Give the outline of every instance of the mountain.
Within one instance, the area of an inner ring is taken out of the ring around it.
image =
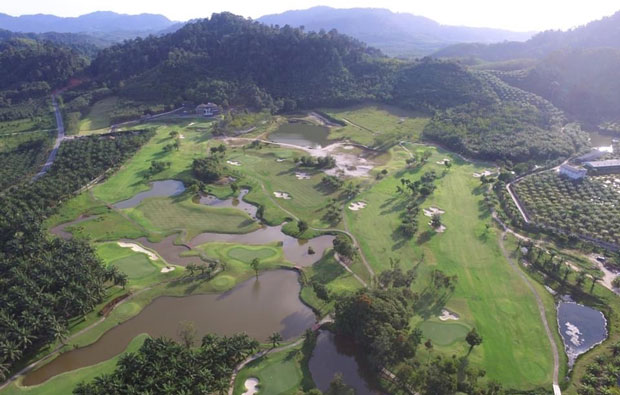
[[[76,17],[60,17],[52,15],[39,14],[14,17],[6,14],[0,14],[0,28],[16,32],[28,32],[41,33],[48,32],[71,33],[94,33],[133,32],[157,32],[166,29],[176,23],[161,15],[151,14],[129,15],[105,11],[100,11]]]
[[[438,57],[476,58],[488,61],[501,61],[522,58],[541,58],[555,51],[562,49],[581,49],[605,47],[620,49],[620,11],[613,15],[591,22],[586,25],[566,31],[547,31],[537,34],[525,42],[506,42],[491,44],[478,43],[468,44],[459,44],[442,49],[432,55]]]
[[[270,25],[289,25],[295,27],[303,26],[307,31],[315,31],[335,29],[342,33],[352,36],[393,56],[412,57],[427,55],[449,45],[462,42],[483,42],[488,43],[509,40],[521,41],[530,38],[533,33],[522,33],[496,29],[453,26],[442,25],[430,19],[405,13],[394,13],[386,9],[361,8],[341,9],[320,6],[304,10],[298,10],[260,17],[258,21]]]

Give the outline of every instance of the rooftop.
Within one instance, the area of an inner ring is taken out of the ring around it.
[[[612,159],[610,160],[594,161],[586,162],[585,165],[587,166],[596,168],[601,167],[614,167],[619,166],[620,168],[620,159]]]
[[[586,170],[584,168],[570,165],[571,164],[562,164],[560,167],[565,170],[571,171],[574,172],[585,172]]]

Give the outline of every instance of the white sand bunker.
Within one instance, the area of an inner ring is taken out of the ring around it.
[[[277,192],[273,192],[273,193],[276,198],[280,198],[285,200],[289,200],[293,198],[288,193],[284,192],[275,191]]]
[[[240,162],[235,161],[227,160],[226,163],[233,166],[239,166],[241,165]]]
[[[353,150],[354,148],[355,147],[350,145],[347,145],[343,146],[343,149],[346,150]]]
[[[137,252],[146,254],[151,260],[157,260],[159,259],[157,255],[150,251],[137,244],[133,243],[121,242],[120,241],[116,243],[121,247],[125,248],[129,248],[134,251]]]
[[[191,126],[195,124],[195,122],[191,122],[188,126]]]
[[[310,179],[311,177],[311,176],[304,172],[296,172],[296,174],[295,175],[298,180],[303,180]]]
[[[175,270],[175,267],[165,267],[161,269],[161,273],[167,273]]]
[[[445,165],[447,161],[448,163],[452,161],[448,158],[445,158],[441,160],[436,162],[436,164],[441,165]]]
[[[433,215],[438,214],[440,215],[445,214],[445,211],[440,209],[432,206],[427,209],[424,209],[423,211],[424,215],[428,217],[432,217]]]
[[[438,233],[442,233],[446,231],[446,226],[442,224],[438,227],[433,227],[432,222],[429,222],[428,225],[432,227],[434,231]]]
[[[244,386],[246,390],[241,394],[244,395],[253,395],[257,393],[258,392],[258,388],[259,380],[256,378],[251,377],[251,378],[246,379],[244,383]]]
[[[282,158],[278,158],[277,157],[276,162],[279,162],[280,163],[285,161],[287,159]]]
[[[360,202],[355,202],[350,204],[348,207],[350,210],[354,211],[358,211],[365,208],[367,205],[367,203],[366,202],[358,201]]]
[[[179,135],[179,139],[185,139],[185,136],[181,134]]]
[[[459,320],[460,316],[458,314],[447,309],[442,309],[441,315],[437,317],[442,321],[455,320]]]
[[[484,170],[483,172],[479,173],[475,172],[474,174],[473,172],[473,177],[478,178],[482,177],[483,176],[487,177],[492,175],[495,172],[488,170]]]

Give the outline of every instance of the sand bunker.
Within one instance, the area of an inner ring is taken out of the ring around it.
[[[159,259],[157,255],[150,251],[135,243],[121,242],[120,241],[116,243],[121,247],[125,248],[129,248],[134,251],[137,252],[146,254],[151,260],[157,260]]]
[[[295,175],[298,180],[303,180],[310,179],[311,177],[311,176],[304,172],[297,172]]]
[[[428,217],[432,217],[434,214],[438,214],[440,215],[445,214],[445,211],[440,209],[432,206],[427,209],[424,209],[423,211],[424,215]]]
[[[179,134],[179,139],[185,139],[185,136],[181,134],[180,136]]]
[[[473,173],[473,177],[478,178],[482,177],[483,176],[487,177],[493,175],[494,173],[494,172],[489,170],[485,170],[481,173],[476,173],[478,172]]]
[[[253,395],[257,393],[258,392],[258,388],[259,380],[256,378],[251,377],[251,378],[246,379],[244,383],[244,386],[246,390],[241,394],[244,395]]]
[[[342,147],[344,150],[352,150],[356,147],[349,145],[346,145]]]
[[[460,316],[456,313],[449,311],[451,310],[446,309],[442,309],[441,315],[437,317],[442,321],[455,320],[459,320]]]
[[[367,205],[367,203],[366,202],[358,201],[360,202],[355,202],[350,204],[348,207],[350,210],[354,211],[358,211],[365,208]]]
[[[191,122],[188,126],[191,126],[195,124],[195,122]]]
[[[276,198],[280,198],[285,200],[289,200],[293,198],[288,193],[284,192],[280,192],[276,191],[277,192],[273,192],[273,193]]]
[[[445,165],[446,162],[450,162],[452,161],[448,158],[445,158],[441,160],[436,162],[436,164],[441,165]]]
[[[281,158],[277,158],[276,161],[277,162],[279,162],[280,163],[285,161],[286,159]]]
[[[161,273],[167,273],[175,270],[175,267],[165,267],[161,269]]]
[[[432,227],[434,231],[438,233],[442,233],[446,231],[446,226],[444,225],[443,224],[438,227],[434,227],[432,226],[432,222],[429,222],[428,225]]]
[[[227,160],[226,163],[233,166],[240,166],[241,164],[239,162],[235,161]]]

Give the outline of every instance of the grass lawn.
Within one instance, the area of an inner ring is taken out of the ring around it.
[[[215,208],[204,205],[193,203],[190,197],[186,194],[177,197],[163,198],[152,198],[146,199],[136,207],[125,210],[131,219],[149,231],[165,234],[170,234],[182,230],[187,240],[191,240],[196,235],[203,232],[234,233],[246,233],[258,229],[258,224],[245,212],[232,208]]]
[[[111,122],[110,114],[116,107],[118,103],[118,97],[109,97],[95,103],[85,118],[80,121],[79,126],[79,131],[93,131],[109,127]]]
[[[83,238],[95,241],[108,241],[117,240],[121,238],[137,238],[148,235],[147,231],[133,223],[116,211],[109,211],[104,214],[100,215],[95,218],[67,227],[66,230],[70,232],[77,238]]]
[[[548,340],[544,331],[534,297],[502,256],[497,241],[498,234],[493,226],[489,213],[485,211],[480,182],[471,175],[482,167],[465,162],[445,152],[432,148],[433,155],[422,170],[402,171],[407,154],[398,146],[392,149],[393,159],[387,166],[388,176],[358,197],[369,204],[366,208],[357,212],[347,211],[346,219],[352,232],[356,234],[367,259],[377,273],[390,267],[388,258],[398,258],[405,269],[420,263],[414,291],[421,293],[429,282],[430,271],[437,268],[449,275],[459,276],[455,292],[447,302],[447,307],[459,314],[463,324],[476,328],[484,339],[483,344],[472,351],[469,361],[487,370],[487,378],[499,380],[505,387],[528,388],[551,384],[552,357]],[[418,234],[411,240],[404,239],[397,230],[404,204],[395,191],[401,177],[416,179],[433,167],[440,175],[444,167],[435,163],[445,157],[451,157],[454,164],[446,176],[438,180],[435,191],[420,207],[436,206],[446,211],[441,220],[448,227],[445,233],[435,234],[427,224],[431,220],[420,213]],[[419,305],[412,325],[416,325],[440,313],[443,304]],[[465,342],[458,342],[445,350],[448,355],[466,352]],[[410,145],[409,150],[424,150],[430,147]]]
[[[236,378],[233,393],[237,395],[242,394],[245,390],[244,384],[246,379],[253,377],[259,379],[259,393],[263,395],[274,394],[298,394],[300,388],[308,387],[312,387],[313,383],[308,370],[303,368],[302,363],[303,357],[302,346],[301,344],[293,348],[278,353],[270,354],[251,363],[239,372]]]
[[[372,106],[358,106],[342,110],[330,109],[324,111],[338,119],[344,120],[348,125],[344,127],[331,129],[330,139],[348,139],[363,145],[374,146],[381,146],[388,141],[419,138],[429,118],[407,111],[383,105],[376,105]]]
[[[120,357],[125,354],[131,352],[136,352],[148,337],[145,333],[133,339],[124,352],[108,360],[95,365],[67,372],[54,377],[37,386],[23,387],[19,385],[20,380],[6,388],[3,393],[9,395],[19,394],[42,395],[63,395],[70,394],[78,383],[85,381],[90,381],[103,374],[108,374],[113,372]]]

